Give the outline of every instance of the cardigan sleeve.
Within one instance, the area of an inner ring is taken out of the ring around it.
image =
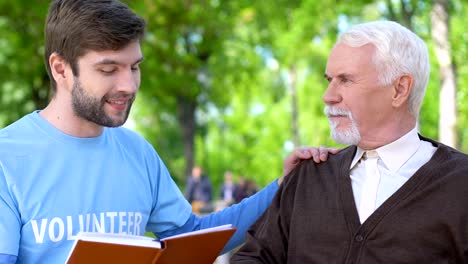
[[[297,176],[299,170],[294,170],[286,179],[286,180],[281,186],[274,198],[269,208],[255,224],[250,227],[245,237],[246,243],[235,253],[231,259],[231,263],[256,263],[281,264],[287,262],[290,211],[292,203],[294,199],[294,191],[296,188],[295,184]]]

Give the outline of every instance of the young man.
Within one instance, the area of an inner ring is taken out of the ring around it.
[[[80,231],[92,231],[141,235],[148,231],[154,232],[158,237],[162,237],[228,223],[232,224],[239,229],[225,248],[230,249],[240,244],[247,228],[267,208],[282,179],[274,182],[257,195],[221,212],[201,218],[192,214],[191,207],[173,181],[163,162],[150,144],[136,133],[120,127],[126,120],[140,84],[139,64],[144,60],[140,47],[140,41],[144,34],[145,22],[120,2],[111,0],[56,0],[51,3],[46,23],[45,60],[54,96],[45,109],[31,113],[0,131],[0,263],[64,263],[73,242],[74,236]],[[313,156],[317,161],[326,159],[326,149],[306,149],[305,153],[297,150],[285,160],[285,173],[298,164],[299,159]]]
[[[141,235],[148,231],[154,232],[158,237],[162,237],[228,223],[235,225],[239,229],[228,244],[226,250],[239,245],[247,228],[268,206],[282,179],[275,181],[254,197],[224,211],[201,218],[191,213],[191,207],[173,181],[163,162],[150,144],[136,133],[120,127],[126,120],[140,84],[140,74],[139,65],[143,59],[139,42],[144,35],[145,22],[120,2],[99,0],[56,0],[51,3],[46,23],[46,42],[45,61],[50,78],[54,97],[45,109],[31,113],[0,131],[0,263],[64,263],[73,242],[74,236],[80,231],[92,231]],[[326,159],[327,149],[304,148],[295,150],[284,162],[284,176],[304,158],[314,157],[317,162]]]
[[[232,263],[468,263],[468,249],[468,156],[442,144],[418,135],[416,125],[429,74],[428,51],[423,41],[413,33],[395,22],[379,21],[354,26],[342,35],[332,50],[328,60],[325,76],[329,83],[324,95],[325,111],[331,126],[333,139],[340,143],[352,145],[322,164],[303,163],[289,175],[266,213],[248,232],[245,245],[233,256]]]

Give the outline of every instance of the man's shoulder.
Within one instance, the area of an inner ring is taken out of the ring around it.
[[[342,166],[346,166],[349,168],[352,160],[356,152],[357,148],[357,147],[353,145],[342,148],[338,153],[334,154],[329,153],[328,156],[327,161],[321,161],[320,163],[316,163],[313,159],[304,160],[300,166],[305,166],[305,167],[309,166],[316,167],[322,167],[337,166],[341,167]]]
[[[29,124],[31,123],[31,118],[34,113],[30,113],[23,116],[19,119],[13,122],[2,128],[0,128],[0,133],[2,133],[5,131],[14,130]]]
[[[459,150],[446,145],[440,143],[437,147],[437,151],[434,155],[434,161],[439,164],[447,166],[451,170],[459,170],[468,171],[468,155]]]
[[[4,148],[6,144],[10,144],[16,142],[25,140],[28,141],[32,140],[38,136],[37,130],[35,129],[32,121],[30,117],[30,114],[24,116],[20,119],[1,129],[0,130],[0,144],[0,148]]]
[[[327,178],[331,175],[337,176],[342,174],[339,172],[343,172],[349,170],[351,163],[357,148],[356,146],[349,146],[342,149],[336,154],[329,154],[327,161],[323,161],[317,164],[313,159],[304,160],[291,172],[289,176],[285,178],[285,182],[292,182],[297,184],[305,179],[308,181],[311,179],[317,179],[323,177]]]
[[[436,151],[433,157],[447,160],[462,160],[467,161],[466,166],[468,166],[468,154],[465,153],[459,150],[440,142],[420,135],[421,140],[425,141],[431,144],[432,144],[432,146],[436,148]]]
[[[463,182],[461,185],[465,186],[466,179],[468,176],[468,155],[459,150],[432,139],[420,136],[421,140],[425,141],[427,145],[431,144],[430,148],[431,147],[435,148],[435,152],[430,159],[424,166],[425,172],[428,174],[432,174],[451,178],[455,177]]]

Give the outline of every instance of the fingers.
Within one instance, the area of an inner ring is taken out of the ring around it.
[[[328,148],[328,152],[332,154],[336,154],[342,150],[340,149],[332,148]]]
[[[301,160],[308,159],[309,159],[315,155],[314,161],[315,160],[316,160],[318,156],[318,151],[308,147],[299,147],[294,150],[284,161],[283,168],[283,175],[286,175],[292,170],[299,164]]]
[[[315,163],[320,163],[320,152],[318,148],[312,147],[311,146],[310,151],[312,154],[313,159]]]
[[[319,153],[320,157],[321,162],[322,161],[326,161],[328,157],[328,149],[323,146],[320,146],[319,149],[320,155]]]
[[[313,159],[317,162],[318,159],[319,161],[319,152],[317,148],[309,147],[297,147],[292,153],[291,158],[295,161],[293,162],[298,162],[301,160],[314,158]]]
[[[299,160],[300,159],[308,159],[312,157],[312,155],[311,148],[305,147],[300,147],[294,150],[294,157]]]
[[[293,154],[295,161],[299,161],[303,159],[308,159],[313,158],[314,162],[319,163],[327,160],[330,153],[331,154],[335,154],[339,152],[341,150],[334,148],[330,148],[322,146],[318,147],[309,147],[303,146],[305,147],[300,147],[296,149],[293,153]]]
[[[325,148],[321,147],[321,148],[312,147],[308,147],[304,146],[305,147],[300,147],[295,150],[295,157],[298,161],[304,159],[309,159],[313,158],[314,162],[319,163],[326,160],[328,156],[328,153]]]
[[[325,162],[328,158],[329,153],[334,154],[338,153],[340,150],[333,148],[328,148],[323,146],[319,147],[312,147],[302,146],[304,147],[299,147],[294,150],[284,161],[283,168],[283,175],[286,175],[298,165],[302,160],[309,159],[313,159],[315,163]]]

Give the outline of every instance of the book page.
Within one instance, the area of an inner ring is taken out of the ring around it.
[[[176,235],[162,239],[160,240],[163,241],[169,239],[182,237],[194,235],[198,234],[209,233],[211,232],[229,229],[233,228],[231,224],[225,224],[227,225],[215,226],[217,227],[208,228],[190,232],[185,233]]]
[[[161,248],[161,243],[153,238],[144,236],[138,236],[122,234],[94,233],[96,232],[81,232],[76,235],[76,240],[90,241],[95,242],[109,243],[114,244],[129,245],[142,246],[156,248]]]

